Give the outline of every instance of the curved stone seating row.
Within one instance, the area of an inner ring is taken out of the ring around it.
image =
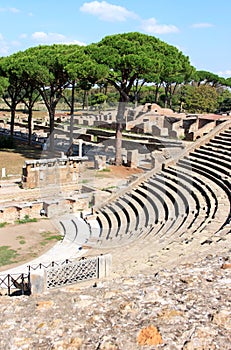
[[[91,228],[89,224],[84,220],[80,218],[78,218],[73,215],[71,216],[65,217],[60,220],[59,221],[59,226],[64,237],[63,240],[66,241],[75,243],[79,245],[86,243],[91,235]]]
[[[187,229],[191,228],[191,227],[197,230],[201,225],[201,221],[208,220],[209,217],[212,218],[216,209],[216,195],[208,185],[202,180],[197,176],[196,177],[189,166],[186,171],[178,165],[176,166],[165,169],[165,173],[170,173],[169,172],[175,176],[176,181],[180,182],[181,185],[185,184],[191,192],[188,197],[188,204],[190,204],[190,197],[191,199],[191,207],[192,205],[192,198],[195,200],[196,208],[193,205],[192,211],[193,216],[194,214],[194,219],[192,219],[192,214],[189,223],[190,223]],[[193,224],[195,220],[197,225]]]
[[[225,224],[230,220],[230,206],[231,200],[230,185],[230,181],[223,178],[222,170],[218,171],[217,168],[213,170],[214,166],[211,162],[210,166],[206,165],[205,162],[199,161],[192,158],[184,159],[180,161],[181,166],[193,168],[193,171],[199,176],[203,177],[204,181],[207,182],[210,180],[210,184],[214,189],[215,194],[218,200],[217,202],[216,215],[217,220],[221,223],[219,229],[222,229]],[[214,220],[215,218],[215,214],[212,218]],[[214,227],[211,229],[215,231]]]
[[[221,160],[223,156],[224,158],[225,156],[225,159],[229,160],[231,156],[231,149],[230,151],[222,149],[223,148],[219,148],[209,145],[205,145],[199,149],[202,151],[206,150],[204,151],[215,153],[215,157],[218,157],[218,155]]]
[[[231,190],[230,180],[231,130],[227,129],[187,155],[180,159],[174,164],[170,164],[161,171],[144,179],[138,184],[102,207],[95,212],[95,221],[98,226],[94,237],[96,242],[106,247],[112,244],[119,244],[131,242],[135,239],[148,236],[153,237],[153,241],[175,240],[188,241],[201,235],[202,240],[205,236],[210,237],[219,231],[228,232],[227,225],[230,221],[231,197],[230,188]],[[76,232],[68,234],[74,242],[78,237],[79,232],[87,229],[79,226],[78,221]],[[92,236],[91,221],[89,219],[88,232],[85,236],[87,243],[91,243]],[[76,224],[75,219],[72,225]]]
[[[215,162],[206,162],[202,160],[198,160],[198,158],[190,156],[181,160],[179,162],[182,166],[185,165],[192,169],[193,169],[193,171],[205,177],[205,179],[210,179],[222,189],[226,192],[227,196],[230,197],[230,191],[231,185],[229,180],[230,174],[230,169],[224,168],[225,167],[220,167],[216,164],[213,163]]]
[[[195,154],[200,154],[210,158],[214,158],[216,161],[219,160],[219,163],[220,162],[224,161],[224,162],[229,164],[231,155],[231,152],[219,152],[219,158],[218,160],[217,158],[218,154],[217,150],[216,152],[212,147],[207,146],[203,146],[203,148],[196,149],[194,153]]]
[[[175,209],[175,217],[174,219],[175,223],[175,227],[173,231],[180,230],[183,226],[187,225],[187,221],[191,211],[195,215],[195,202],[190,200],[191,196],[189,198],[189,193],[186,186],[186,189],[181,182],[181,186],[177,185],[177,179],[175,175],[168,174],[163,172],[157,175],[156,176],[156,180],[161,184],[163,188],[168,188],[168,191],[170,191],[174,205]],[[190,222],[191,224],[191,217]]]
[[[153,230],[153,234],[157,235],[158,233],[160,238],[165,234],[172,228],[175,223],[177,217],[179,217],[178,214],[178,210],[179,204],[175,205],[175,201],[170,190],[166,187],[162,185],[156,177],[149,179],[146,186],[148,190],[148,191],[152,192],[154,200],[157,196],[164,210],[165,216],[161,218],[160,219],[160,224],[164,224],[160,231],[158,227]]]
[[[215,148],[217,152],[223,152],[225,151],[229,153],[231,152],[230,146],[227,141],[225,145],[221,144],[220,146],[218,139],[217,142],[214,142],[214,138],[213,140],[210,140],[210,142],[203,146],[207,146]]]
[[[181,166],[179,165],[174,167],[175,171],[177,171],[177,177],[181,178],[181,182],[185,181],[187,183],[191,186],[191,196],[193,196],[197,203],[196,212],[193,211],[194,219],[191,214],[191,222],[186,230],[182,230],[177,234],[180,236],[193,234],[196,232],[202,231],[205,225],[213,219],[216,212],[217,205],[216,194],[212,189],[210,180],[207,180],[206,184],[202,178],[198,175],[195,177],[190,166]],[[189,175],[188,173],[192,173]]]
[[[188,156],[178,162],[178,173],[187,173],[191,172],[193,176],[193,182],[196,179],[207,187],[206,191],[209,196],[206,205],[207,208],[206,219],[197,232],[202,231],[207,225],[212,223],[210,227],[211,232],[214,231],[214,224],[217,220],[217,227],[215,231],[223,228],[230,220],[230,205],[231,201],[230,190],[230,148],[229,146],[231,138],[231,129],[226,132],[222,132],[220,136],[216,138],[222,141],[223,135],[226,139],[227,150],[225,150],[212,146],[211,147],[212,141],[198,149]],[[211,155],[210,153],[204,154],[205,149],[213,150]],[[165,171],[169,171],[168,167]],[[222,143],[223,147],[224,143]]]
[[[121,200],[116,203],[117,207],[113,203],[104,207],[97,211],[97,219],[101,228],[101,232],[100,237],[109,240],[117,238],[119,239],[124,238],[120,235],[130,237],[133,233],[138,231],[142,228],[148,226],[148,220],[152,215],[151,211],[153,209],[147,199],[147,198],[142,197],[140,193],[134,190],[130,192],[132,193],[127,193]],[[124,220],[124,216],[130,218],[128,219],[126,225],[123,225]],[[127,215],[128,216],[124,215],[126,210]]]
[[[180,191],[184,193],[184,197],[186,202],[184,203],[185,207],[184,218],[181,225],[177,230],[180,236],[180,232],[184,232],[189,230],[193,226],[194,222],[200,214],[200,217],[204,217],[204,208],[203,206],[204,200],[197,188],[193,183],[191,178],[186,175],[182,174],[178,171],[177,171],[176,167],[170,167],[163,170],[163,176],[165,177],[165,181],[170,181],[176,184],[176,188],[178,192]]]
[[[205,207],[206,202],[201,195],[200,199],[191,201],[191,210],[188,209],[190,201],[186,201],[188,196],[190,198],[191,189],[186,192],[187,186],[181,187],[178,184],[178,188],[174,187],[174,183],[176,180],[163,179],[163,175],[161,174],[155,176],[139,186],[126,196],[131,198],[126,202],[130,205],[133,199],[133,207],[136,203],[136,208],[139,208],[136,218],[138,218],[140,222],[136,226],[136,231],[140,233],[142,228],[148,228],[152,227],[152,235],[156,234],[160,238],[164,237],[168,231],[175,232],[181,228],[185,223],[185,231],[189,228],[198,212],[199,202],[203,203],[203,207]],[[101,226],[108,232],[105,236],[106,239],[112,239],[118,236],[127,235],[127,231],[125,230],[125,226],[121,225],[120,227],[116,226],[116,233],[113,238],[113,233],[111,229],[112,223],[108,221],[109,213],[105,214],[105,208],[100,211],[99,220],[102,222],[102,214],[107,218],[104,226],[101,222]],[[128,207],[127,213],[131,213],[131,208]],[[200,212],[200,219],[206,214],[201,215],[202,209]],[[163,186],[163,181],[169,185],[167,186]],[[196,196],[200,197],[200,190]],[[187,220],[189,216],[191,220]],[[168,184],[170,180],[172,183]]]
[[[212,154],[211,157],[207,157],[198,153],[194,152],[193,154],[189,154],[191,155],[187,158],[185,159],[189,159],[192,163],[193,160],[195,164],[199,163],[202,165],[206,166],[207,168],[211,168],[220,176],[225,176],[223,175],[230,176],[231,172],[229,167],[228,169],[229,164],[228,162],[222,161],[221,162],[220,158],[212,158]]]
[[[192,157],[198,158],[202,161],[204,161],[209,164],[212,163],[214,163],[216,167],[218,164],[218,169],[219,171],[223,171],[223,173],[228,175],[228,177],[231,173],[230,166],[230,161],[227,156],[226,158],[225,156],[221,157],[218,158],[214,152],[210,152],[210,154],[206,154],[200,151],[200,149],[193,151]]]
[[[116,204],[119,208],[121,212],[121,210],[124,211],[126,214],[128,223],[128,227],[125,232],[131,232],[136,231],[138,230],[139,220],[139,213],[136,206],[135,206],[131,200],[130,201],[127,195],[125,196],[121,196],[118,201],[118,199],[116,200]]]
[[[217,139],[213,138],[215,139],[211,140],[209,144],[212,146],[227,150],[228,151],[230,151],[231,149],[230,141]]]
[[[133,190],[123,196],[123,199],[117,199],[117,203],[120,207],[119,211],[112,210],[110,214],[107,211],[107,224],[109,228],[107,231],[106,240],[112,240],[116,237],[131,237],[132,235],[128,234],[129,228],[136,231],[136,237],[143,233],[141,228],[148,228],[153,227],[148,232],[159,237],[166,237],[169,231],[171,236],[175,234],[179,237],[186,235],[192,235],[201,231],[221,214],[221,210],[218,210],[218,199],[221,195],[221,188],[226,189],[227,185],[220,183],[214,173],[218,171],[222,177],[230,175],[228,157],[224,159],[216,158],[216,152],[212,153],[212,158],[215,163],[212,167],[210,158],[198,149],[190,155],[179,161],[175,167],[170,167],[139,185]],[[230,193],[228,187],[225,194],[226,199],[225,203],[227,206],[227,194],[230,200]],[[112,222],[110,222],[113,216],[117,216],[117,220],[114,220],[114,232],[112,229]],[[228,216],[228,210],[221,216],[226,223],[225,217]],[[198,158],[204,171],[198,168]],[[132,212],[133,214],[133,220],[129,219]],[[207,171],[214,174],[207,176]],[[100,212],[105,214],[105,209]],[[138,212],[133,211],[135,207]],[[133,228],[130,222],[134,223]],[[123,219],[119,217],[123,214]],[[124,205],[126,202],[126,209]],[[134,221],[134,214],[136,218]]]
[[[67,240],[66,239],[72,242],[74,242],[77,236],[78,230],[78,228],[70,218],[66,218],[68,219],[63,219],[59,221],[61,229],[61,233],[63,234],[64,238],[63,240]]]

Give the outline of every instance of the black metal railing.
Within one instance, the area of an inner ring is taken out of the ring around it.
[[[62,265],[74,262],[68,259],[63,260],[65,261],[53,261],[47,264],[40,263],[37,265],[28,265],[28,268],[29,274],[32,270],[43,269],[41,268],[45,269],[53,267]]]
[[[25,294],[30,295],[31,291],[30,274],[31,273],[22,273],[18,274],[14,274],[0,275],[0,288],[3,289],[7,289],[7,295],[11,296],[15,294],[16,295],[23,295]]]

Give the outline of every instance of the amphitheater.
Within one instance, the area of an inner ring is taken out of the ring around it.
[[[211,131],[184,149],[174,150],[171,156],[162,164],[162,168],[158,167],[146,172],[141,175],[127,187],[117,191],[102,205],[95,205],[90,212],[82,215],[59,215],[56,222],[64,237],[62,249],[65,255],[65,243],[69,246],[83,246],[90,250],[85,254],[90,256],[94,253],[111,253],[120,257],[123,251],[128,260],[134,259],[139,260],[145,253],[144,248],[145,244],[149,247],[148,252],[149,256],[169,251],[175,246],[179,249],[179,243],[187,255],[214,247],[218,241],[224,241],[229,235],[231,230],[230,221],[230,215],[231,199],[230,188],[231,120],[226,120],[218,125]],[[114,256],[113,265],[118,272],[116,260]],[[180,254],[175,253],[175,258],[179,259]],[[66,251],[67,258],[70,252]],[[46,259],[50,259],[48,253]]]
[[[212,131],[193,143],[174,157],[169,158],[158,171],[154,169],[142,175],[128,187],[117,192],[101,206],[95,206],[92,211],[81,218],[73,215],[60,217],[59,225],[64,235],[60,248],[79,246],[84,247],[84,256],[90,258],[94,255],[108,253],[112,254],[112,269],[110,277],[99,281],[68,286],[63,286],[39,295],[23,296],[19,298],[0,297],[1,313],[0,348],[5,349],[72,349],[125,350],[154,349],[158,348],[191,350],[230,349],[230,272],[231,194],[230,190],[231,122],[229,120],[220,124]]]
[[[87,215],[85,222],[76,218],[68,219],[61,222],[64,233],[66,239],[91,246],[108,250],[140,242],[144,243],[146,239],[151,239],[153,245],[158,246],[158,243],[162,243],[166,246],[178,241],[183,242],[189,251],[195,242],[200,242],[201,245],[207,245],[230,234],[230,213],[231,201],[230,186],[231,124],[229,120],[217,126],[212,132],[192,144],[185,150],[178,154],[176,160],[172,157],[163,164],[161,171],[152,170],[142,175],[129,187],[118,192],[100,207],[94,207],[94,215]]]

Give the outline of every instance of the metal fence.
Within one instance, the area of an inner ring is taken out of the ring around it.
[[[72,262],[71,260],[67,259],[63,261],[53,261],[49,263],[45,264],[44,263],[40,263],[36,265],[28,265],[28,269],[30,273],[31,272],[34,270],[34,271],[38,269],[46,269],[57,266],[68,264]]]
[[[25,294],[29,295],[31,290],[30,277],[30,273],[23,273],[19,274],[8,274],[4,276],[0,276],[0,288],[5,289],[7,289],[7,293],[9,296],[18,291],[19,294]]]
[[[96,256],[96,258],[87,259],[83,259],[77,262],[58,266],[50,267],[46,270],[46,285],[47,289],[55,288],[64,286],[77,283],[77,282],[84,281],[100,277],[99,276],[99,260]]]
[[[111,263],[111,254],[106,254],[95,257],[87,258],[82,257],[79,261],[71,261],[67,259],[64,261],[51,262],[46,264],[28,265],[28,272],[15,274],[0,275],[0,287],[2,290],[7,289],[8,295],[20,295],[25,294],[29,295],[32,293],[41,293],[49,289],[56,288],[73,284],[84,281],[106,277],[109,275]],[[33,271],[40,269],[42,271],[38,273],[33,273]]]

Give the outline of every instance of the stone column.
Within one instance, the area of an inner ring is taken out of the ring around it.
[[[46,275],[42,269],[41,271],[37,271],[32,273],[30,277],[31,287],[31,293],[37,295],[35,294],[40,294],[44,293],[47,289],[46,282]]]
[[[138,150],[131,150],[127,152],[127,162],[129,167],[133,168],[137,168],[139,163],[139,155]]]
[[[98,257],[99,261],[97,262],[99,263],[98,270],[98,277],[99,279],[107,277],[111,276],[110,275],[112,262],[112,258],[111,254],[106,254]]]
[[[83,140],[81,139],[78,140],[79,144],[79,157],[80,157],[84,156],[82,154],[82,150]]]

